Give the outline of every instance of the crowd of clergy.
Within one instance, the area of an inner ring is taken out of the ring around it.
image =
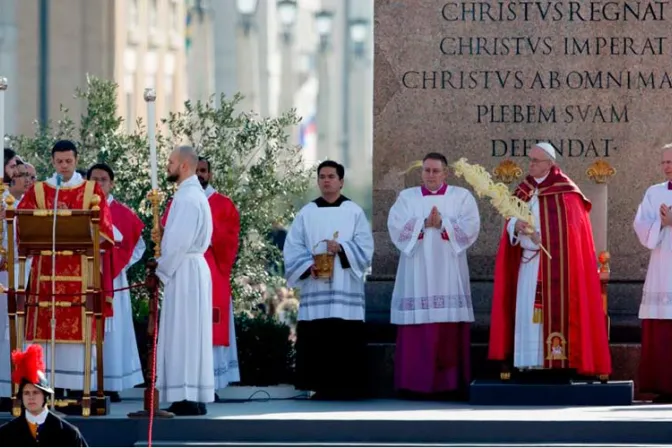
[[[488,358],[501,363],[502,373],[553,381],[569,381],[577,375],[606,378],[613,372],[590,217],[591,203],[557,164],[555,148],[549,143],[538,143],[528,152],[529,173],[513,194],[528,204],[535,219],[531,223],[511,218],[504,223],[496,256]],[[230,285],[232,267],[236,259],[240,227],[238,210],[229,197],[211,187],[212,165],[191,147],[176,147],[166,163],[167,179],[178,185],[153,236],[162,240],[156,273],[163,287],[157,354],[157,387],[170,412],[180,415],[204,415],[220,389],[240,380]],[[395,385],[401,397],[463,399],[471,382],[470,325],[474,320],[467,251],[477,240],[482,226],[477,201],[468,189],[448,184],[448,160],[440,153],[427,153],[422,162],[422,186],[401,190],[387,217],[389,237],[400,254],[391,304],[390,322],[396,326]],[[365,284],[375,249],[370,223],[361,207],[343,195],[345,168],[331,160],[320,163],[316,173],[321,196],[302,207],[289,228],[283,250],[287,286],[300,290],[296,343],[295,387],[312,392],[313,399],[336,400],[365,398],[369,385],[361,367],[366,365]],[[38,183],[34,167],[12,151],[5,148],[4,180],[19,209],[88,208],[94,193],[107,200],[101,202],[102,280],[107,296],[104,349],[104,390],[117,402],[120,392],[144,383],[134,330],[127,270],[142,259],[146,249],[142,234],[145,226],[134,211],[113,197],[115,170],[106,164],[94,164],[82,175],[77,171],[78,147],[70,141],[58,141],[52,149],[53,177]],[[672,337],[672,276],[666,275],[672,262],[672,145],[662,149],[662,170],[667,180],[648,189],[634,219],[635,234],[651,254],[639,316],[643,320],[640,391],[657,394],[660,401],[672,401],[672,368],[665,367],[672,354],[668,344],[655,343]],[[76,395],[83,389],[84,355],[81,311],[68,307],[57,309],[57,325],[54,387],[59,394]],[[56,278],[58,292],[78,301],[85,276],[82,257],[63,255],[51,266],[51,257],[34,256],[25,277],[35,301],[50,301],[52,275]],[[49,350],[51,315],[48,307],[28,306],[26,342]],[[0,397],[10,397],[10,361],[6,296],[0,296]],[[326,278],[316,260],[319,254],[330,254],[332,271]],[[92,365],[92,389],[96,389],[95,356]],[[6,264],[0,282],[7,284]]]

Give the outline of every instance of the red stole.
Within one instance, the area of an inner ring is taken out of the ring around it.
[[[56,342],[84,342],[83,325],[85,321],[85,307],[79,306],[86,298],[81,295],[87,288],[86,256],[76,255],[69,256],[57,255],[53,273],[56,277],[55,288],[58,295],[55,301],[74,303],[78,306],[62,306],[56,308],[56,319],[58,323],[56,330]],[[37,256],[33,258],[30,280],[30,291],[37,291],[40,297],[30,296],[28,301],[33,306],[28,306],[26,322],[26,340],[40,342],[50,341],[51,335],[50,323],[51,309],[34,306],[39,302],[51,302],[51,281],[52,269],[51,256]],[[113,230],[111,213],[102,190],[94,181],[87,181],[73,187],[61,187],[58,196],[58,207],[72,209],[90,209],[93,195],[98,195],[100,199],[100,232],[104,240],[100,248],[109,252],[113,246]],[[18,206],[21,210],[44,209],[52,210],[54,206],[56,188],[44,182],[38,182],[27,191]],[[112,297],[107,297],[103,311],[105,317],[113,316]]]
[[[557,167],[553,167],[546,179],[538,187],[540,218],[539,225],[542,243],[552,256],[550,260],[544,253],[540,253],[539,300],[535,307],[540,308],[543,324],[544,368],[575,368],[580,374],[589,375],[610,374],[611,364],[594,244],[589,216],[591,205],[575,184]],[[517,281],[522,252],[520,245],[512,246],[505,226],[502,234],[496,261],[489,350],[489,359],[504,360],[513,353]],[[529,177],[519,185],[514,194],[526,202],[530,200],[537,186],[536,181]]]
[[[213,346],[230,346],[230,338],[229,318],[232,304],[230,278],[238,249],[240,225],[239,213],[230,198],[215,191],[208,198],[213,220],[213,231],[211,244],[205,254],[210,270],[212,278],[213,301]],[[161,225],[165,227],[172,202],[171,198],[161,219]]]

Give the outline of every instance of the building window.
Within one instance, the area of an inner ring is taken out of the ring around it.
[[[154,29],[158,28],[158,0],[150,0],[149,3],[149,27],[150,29]]]
[[[130,25],[135,27],[139,25],[138,0],[130,0],[128,3],[128,21]]]
[[[164,106],[165,108],[164,113],[164,117],[168,119],[170,112],[172,112],[174,107],[174,98],[173,89],[174,87],[173,76],[167,73],[164,79],[164,86],[165,99]]]
[[[179,32],[180,26],[180,19],[178,15],[178,3],[174,0],[169,0],[169,12],[168,10],[169,17],[168,22],[171,28],[171,31],[175,32]]]
[[[135,90],[135,72],[128,72],[124,78],[124,86],[126,107],[125,114],[126,128],[128,133],[131,133],[135,131],[136,111],[135,105],[136,103],[136,99],[134,94]]]

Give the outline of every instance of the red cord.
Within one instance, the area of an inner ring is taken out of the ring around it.
[[[156,382],[157,358],[158,332],[158,287],[156,287],[154,291],[154,295],[153,299],[155,307],[154,335],[153,348],[152,353],[153,353],[150,389],[151,393],[150,400],[150,409],[148,433],[148,447],[151,448],[152,444],[153,424],[155,411],[154,410],[154,404],[155,394],[154,394]]]

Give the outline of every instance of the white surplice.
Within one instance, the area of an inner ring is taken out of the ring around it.
[[[543,323],[533,323],[534,301],[535,301],[540,263],[540,246],[532,242],[531,237],[524,235],[518,235],[515,231],[516,218],[511,218],[507,225],[507,232],[509,236],[509,240],[512,245],[520,245],[523,250],[517,283],[514,348],[514,368],[543,368]],[[540,219],[538,189],[535,189],[533,196],[528,203],[533,214],[536,227],[535,231],[539,232]],[[536,180],[540,185],[547,176]]]
[[[204,255],[210,244],[213,230],[211,210],[206,196],[197,178],[194,174],[182,182],[175,193],[161,243],[161,252],[156,273],[164,285],[164,296],[161,308],[157,357],[157,387],[164,402],[176,402],[185,400],[204,403],[214,402],[215,385],[213,359],[212,308],[212,283],[211,274]]]
[[[106,326],[111,329],[106,333],[103,347],[104,365],[104,390],[118,392],[131,388],[144,382],[142,369],[133,322],[131,294],[128,289],[115,292],[113,302],[113,317],[106,319]],[[141,259],[145,251],[146,247],[144,240],[140,237],[134,249],[129,263],[113,281],[113,290],[119,290],[128,287],[127,270]],[[114,200],[113,195],[109,194],[107,200],[109,206]]]
[[[3,293],[0,296],[0,397],[7,397],[11,396],[11,366],[10,355],[11,351],[10,342],[10,333],[7,304],[7,295]],[[19,275],[18,250],[16,235],[16,222],[15,220],[14,233],[14,243],[15,279],[18,287]],[[9,285],[8,272],[3,270],[0,274],[0,283],[7,288]],[[26,261],[24,284],[27,285],[30,270],[31,260],[29,257]],[[6,221],[3,225],[4,232],[2,244],[4,248],[8,248],[8,235],[6,227],[5,229]],[[3,197],[3,203],[6,207],[4,200],[9,194],[9,190],[5,190]],[[16,200],[14,207],[18,206],[21,198],[15,198]]]
[[[477,203],[469,191],[460,187],[448,186],[445,194],[423,196],[421,186],[402,190],[388,216],[388,230],[393,243],[401,251],[391,305],[391,323],[401,325],[453,322],[474,322],[469,273],[466,251],[477,239],[480,229],[480,218]],[[443,229],[430,228],[424,229],[424,221],[435,205],[441,215],[443,224]],[[447,241],[440,236],[443,230],[448,234]],[[418,239],[422,231],[423,237]]]
[[[668,182],[649,187],[638,209],[633,225],[635,231],[641,244],[652,252],[651,253],[639,313],[639,319],[672,319],[672,227],[667,226],[662,227],[659,210],[662,203],[672,208],[672,190],[668,189]]]
[[[229,346],[213,346],[213,360],[215,375],[215,390],[220,390],[225,388],[231,383],[240,382],[240,375],[235,329],[233,306],[230,307],[229,338]]]
[[[314,202],[305,205],[297,215],[288,232],[284,247],[285,275],[289,288],[301,288],[298,320],[304,321],[331,318],[363,321],[365,314],[364,288],[365,276],[370,265],[374,248],[374,244],[370,225],[362,209],[352,201],[346,200],[337,207],[320,207]],[[304,279],[299,278],[314,264],[313,255],[326,252],[326,244],[324,240],[333,240],[335,232],[339,232],[336,239],[341,245],[351,267],[343,270],[339,257],[335,255],[332,279],[314,279],[310,276]]]

